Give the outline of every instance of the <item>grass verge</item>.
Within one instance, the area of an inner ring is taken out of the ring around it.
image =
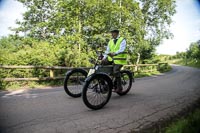
[[[162,72],[157,71],[154,71],[150,72],[145,72],[135,73],[134,77],[136,78],[149,77],[151,76],[160,74]]]
[[[173,60],[170,60],[169,63],[174,64],[185,66],[195,67],[196,68],[200,68],[200,61],[196,61],[192,60],[186,62],[185,60],[181,59],[177,59]]]
[[[196,109],[195,111],[191,113],[187,116],[183,118],[181,118],[175,122],[174,122],[166,128],[165,133],[200,133],[200,109]]]
[[[62,86],[63,84],[63,80],[52,80],[50,81],[24,81],[8,82],[4,82],[1,84],[1,88],[0,90],[12,91],[22,89],[29,89],[42,88],[47,87]]]
[[[173,116],[169,116],[168,118],[164,119],[161,120],[146,127],[142,129],[138,132],[139,131],[134,131],[131,133],[200,133],[200,98],[193,103],[186,107],[181,111],[177,114]]]

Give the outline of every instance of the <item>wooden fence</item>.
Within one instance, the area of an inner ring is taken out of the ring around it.
[[[42,69],[49,70],[49,77],[40,77],[18,78],[1,78],[0,80],[3,81],[36,81],[47,80],[51,80],[64,79],[64,75],[56,77],[55,72],[55,70],[65,70],[67,71],[74,68],[70,67],[66,67],[56,66],[12,66],[0,65],[0,69],[5,69],[3,70],[10,69]],[[160,66],[164,64],[165,66],[169,65],[166,63],[160,63],[156,64],[146,64],[130,65],[125,65],[123,66],[125,69],[128,68],[133,71],[136,72],[151,72],[155,70],[156,69],[158,70]],[[85,69],[87,70],[91,68],[86,67],[79,67]],[[145,69],[145,67],[148,67],[148,69]]]

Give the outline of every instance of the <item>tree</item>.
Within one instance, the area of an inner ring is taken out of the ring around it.
[[[149,46],[141,51],[142,54],[144,59],[149,58],[151,58],[152,53],[154,53],[155,49],[155,47],[159,45],[165,37],[167,39],[174,36],[172,34],[169,30],[169,27],[172,22],[172,18],[171,17],[176,13],[175,6],[175,0],[139,0],[141,3],[141,8],[143,15],[145,24],[145,28],[146,34],[144,35],[145,41],[146,39],[149,44]]]
[[[18,0],[19,2],[23,3],[27,10],[23,15],[23,19],[24,20],[20,21],[18,19],[16,23],[20,26],[16,28],[11,29],[16,32],[16,34],[22,33],[26,36],[27,36],[38,39],[43,39],[45,40],[49,38],[50,36],[55,35],[55,31],[54,31],[51,29],[50,28],[49,20],[53,18],[54,16],[53,14],[57,12],[57,10],[56,5],[58,4],[57,0]]]
[[[172,18],[171,17],[176,13],[175,6],[175,0],[138,0],[142,2],[142,10],[144,18],[145,24],[146,34],[146,38],[150,41],[151,45],[155,45],[155,46],[159,45],[162,40],[162,39],[166,38],[167,39],[172,36],[171,32],[169,31],[169,27],[172,22]]]
[[[171,17],[175,12],[175,0],[148,0],[150,1],[142,0],[96,0],[98,1],[90,0],[45,0],[47,1],[39,0],[18,0],[26,6],[27,10],[24,14],[23,21],[17,21],[18,27],[13,29],[17,34],[22,32],[28,37],[34,38],[38,40],[43,40],[51,42],[55,45],[61,38],[65,40],[65,42],[74,46],[74,47],[78,47],[79,54],[83,49],[83,51],[88,49],[88,46],[97,49],[94,47],[101,47],[107,44],[107,40],[110,38],[108,34],[111,28],[119,28],[122,36],[126,37],[128,43],[128,47],[131,53],[141,53],[141,59],[151,58],[155,50],[155,47],[159,45],[162,39],[170,37],[171,35],[168,28],[172,21]],[[135,60],[135,55],[131,54],[132,58]]]
[[[196,59],[194,60],[199,61],[200,59],[200,50],[199,41],[198,41],[194,43],[191,43],[190,47],[189,45],[189,49],[187,53],[189,58]]]

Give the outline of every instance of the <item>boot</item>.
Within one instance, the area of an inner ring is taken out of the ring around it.
[[[123,89],[121,79],[122,78],[118,77],[116,79],[117,83],[117,87],[115,91],[118,92],[122,92]]]

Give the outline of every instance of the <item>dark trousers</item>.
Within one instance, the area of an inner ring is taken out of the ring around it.
[[[121,78],[120,69],[121,69],[123,65],[113,64],[114,63],[107,60],[106,61],[103,65],[113,65],[113,76],[115,77],[114,86],[116,89],[119,88],[121,89],[122,87]]]

